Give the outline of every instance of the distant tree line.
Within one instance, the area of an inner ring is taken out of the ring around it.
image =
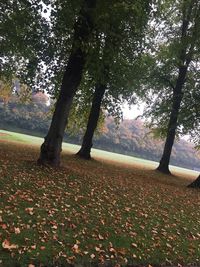
[[[94,147],[108,151],[142,158],[150,160],[158,161],[162,153],[163,141],[154,137],[149,128],[145,128],[144,124],[140,119],[136,120],[122,120],[117,127],[114,118],[110,117],[107,117],[99,130],[99,133],[94,136]],[[42,137],[48,129],[50,124],[53,105],[47,106],[45,102],[45,97],[44,98],[41,93],[34,95],[32,101],[26,104],[16,101],[16,98],[11,98],[6,107],[0,98],[0,117],[1,115],[0,128],[3,129],[13,131],[21,132]],[[171,164],[192,169],[198,169],[200,157],[197,152],[195,152],[193,145],[183,140],[179,140],[179,142],[176,142],[172,152]],[[64,140],[68,142],[80,145],[84,131],[81,129],[77,132],[72,128],[70,134],[67,130],[64,136]]]

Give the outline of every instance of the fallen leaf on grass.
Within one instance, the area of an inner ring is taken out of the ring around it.
[[[132,243],[131,246],[135,248],[137,248],[138,247],[136,243]]]
[[[79,253],[80,251],[79,250],[79,246],[77,244],[73,244],[75,245],[72,247],[72,249],[75,253]]]
[[[33,215],[33,208],[31,207],[27,207],[29,208],[25,208],[25,210],[28,214]]]
[[[125,211],[129,212],[131,209],[130,207],[125,207]]]
[[[122,255],[126,255],[126,249],[124,248],[119,248],[115,250],[117,251],[116,252]]]
[[[4,222],[2,225],[1,223],[1,227],[4,231],[7,227],[7,226]]]
[[[96,258],[95,257],[95,254],[91,254],[90,257],[92,259]]]
[[[99,240],[104,240],[104,237],[103,236],[99,234],[98,236]]]
[[[99,247],[95,247],[95,249],[98,253],[101,249]]]
[[[15,244],[11,244],[9,240],[5,239],[2,243],[2,247],[5,249],[11,250],[12,249],[17,249],[18,247],[19,246]]]
[[[20,232],[20,228],[14,228],[15,235],[16,234],[20,234],[21,230]]]

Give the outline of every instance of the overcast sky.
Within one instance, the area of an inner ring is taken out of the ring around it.
[[[142,115],[144,107],[144,104],[136,105],[132,105],[130,110],[129,106],[126,104],[124,104],[123,107],[123,115],[124,119],[135,119],[137,116]]]

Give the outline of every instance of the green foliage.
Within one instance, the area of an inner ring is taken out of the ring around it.
[[[148,128],[139,120],[130,120],[118,121],[118,125],[116,127],[116,121],[112,117],[105,118],[102,112],[96,135],[94,138],[94,147],[105,150],[138,157],[156,161],[158,161],[162,151],[163,143],[160,139],[153,139],[152,130]],[[44,99],[43,103],[36,98],[36,95],[32,97],[32,101],[28,103],[21,103],[15,98],[11,99],[5,108],[3,104],[0,103],[0,115],[1,119],[0,124],[0,129],[7,129],[12,131],[23,132],[32,135],[36,135],[43,136],[47,131],[49,127],[52,114],[52,106],[46,106],[46,98],[37,94],[39,98]],[[172,164],[179,166],[193,168],[198,166],[199,162],[199,158],[192,145],[183,140],[177,140],[172,153]],[[69,126],[66,130],[65,137],[68,142],[80,144],[84,129],[86,124],[84,120],[77,120],[77,117],[80,116],[80,112],[85,112],[85,120],[87,120],[87,116],[85,109],[81,110],[73,110],[79,106],[75,105],[72,110]],[[160,132],[158,136],[160,138]]]
[[[164,138],[166,134],[168,119],[171,112],[171,105],[180,67],[185,66],[187,69],[187,76],[184,84],[183,93],[183,97],[178,120],[177,136],[187,134],[191,134],[192,138],[197,140],[194,133],[196,127],[197,130],[199,111],[194,113],[194,106],[199,105],[195,102],[199,99],[193,96],[198,95],[199,79],[199,58],[200,52],[199,48],[200,34],[200,6],[199,1],[193,0],[189,1],[182,0],[178,1],[160,1],[154,23],[150,24],[150,34],[148,38],[150,38],[152,47],[148,57],[146,76],[143,80],[143,94],[142,98],[147,104],[144,115],[148,120],[149,126],[158,128],[157,133]],[[157,38],[151,39],[153,35]],[[187,30],[185,31],[186,26]]]
[[[98,2],[96,21],[96,29],[89,54],[85,70],[85,77],[82,82],[79,91],[74,100],[74,106],[79,105],[76,109],[81,111],[76,118],[82,122],[88,117],[90,103],[86,103],[92,99],[92,95],[95,87],[101,84],[107,88],[103,99],[102,108],[104,112],[116,117],[116,121],[122,118],[122,113],[121,106],[123,102],[131,97],[134,91],[138,91],[138,66],[140,65],[141,55],[144,48],[144,29],[147,23],[150,10],[150,1],[136,1],[133,5],[132,1],[123,1],[120,0],[116,1],[110,2],[104,1]]]
[[[44,59],[45,50],[47,46],[48,40],[47,41],[48,26],[47,22],[42,15],[43,7],[42,3],[27,0],[23,1],[4,1],[1,3],[0,12],[1,36],[0,49],[0,59],[1,67],[0,76],[4,75],[6,77],[13,75],[20,77],[21,81],[26,82],[26,84],[31,84],[36,78],[42,68],[42,63]]]

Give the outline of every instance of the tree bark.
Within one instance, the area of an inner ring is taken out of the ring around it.
[[[197,180],[195,180],[190,184],[187,186],[190,188],[200,188],[200,175],[195,179]]]
[[[184,85],[187,72],[187,68],[188,67],[184,66],[179,68],[179,72],[178,77],[175,88],[174,87],[173,97],[172,110],[170,115],[169,124],[168,122],[167,136],[166,140],[162,157],[160,161],[160,163],[157,169],[159,171],[166,174],[170,174],[169,167],[170,158],[175,138],[177,126],[179,112],[181,103],[183,96],[183,90],[182,90]]]
[[[63,78],[60,93],[58,99],[56,103],[55,109],[50,127],[47,135],[44,142],[41,147],[40,156],[37,163],[44,165],[49,165],[55,167],[59,166],[60,162],[60,155],[65,128],[67,124],[69,113],[71,106],[73,98],[76,92],[81,81],[83,71],[86,61],[87,51],[86,53],[86,48],[90,41],[90,37],[94,27],[93,20],[93,11],[96,5],[96,0],[84,0],[83,8],[82,6],[79,17],[74,27],[74,33],[72,49],[65,72]]]
[[[173,99],[172,108],[168,125],[167,132],[167,136],[162,157],[159,165],[157,169],[159,171],[166,174],[170,174],[169,167],[170,158],[172,149],[174,143],[176,132],[180,107],[183,96],[183,89],[186,78],[188,67],[191,61],[194,47],[193,43],[189,44],[188,45],[186,41],[188,33],[187,33],[190,21],[192,6],[193,8],[193,1],[191,1],[187,11],[184,12],[182,25],[181,32],[181,37],[180,41],[182,45],[182,50],[181,48],[179,57],[180,63],[178,71],[179,71],[175,87],[173,87]],[[189,53],[187,51],[189,47]],[[194,31],[193,35],[196,32]],[[195,26],[196,29],[196,23]]]
[[[87,159],[91,159],[91,154],[90,156],[91,149],[93,144],[92,143],[93,136],[98,123],[98,121],[100,114],[100,110],[102,101],[106,88],[106,86],[104,85],[96,85],[96,86],[93,98],[92,105],[90,112],[86,130],[83,140],[81,148],[78,152],[77,155],[82,158]]]

